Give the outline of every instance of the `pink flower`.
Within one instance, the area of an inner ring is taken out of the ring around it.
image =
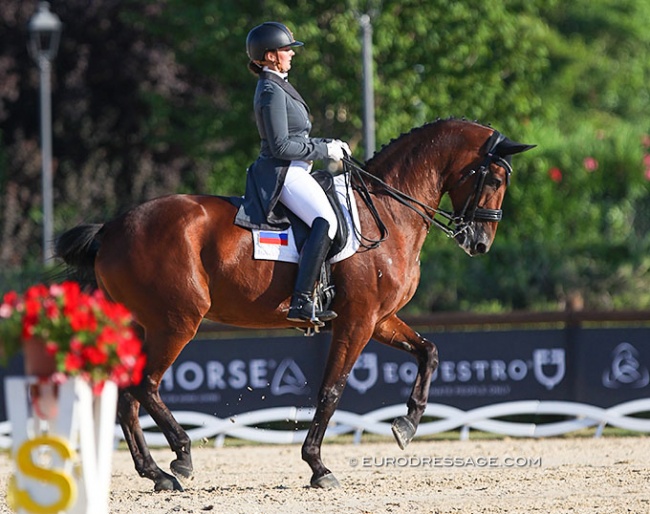
[[[586,157],[583,162],[584,166],[587,171],[592,172],[598,169],[599,164],[597,160],[593,157]]]
[[[0,305],[0,318],[4,318],[7,319],[13,314],[14,309],[9,304],[5,303],[1,304]]]
[[[556,167],[550,168],[548,172],[550,179],[557,183],[561,182],[563,177],[562,173],[560,169]]]

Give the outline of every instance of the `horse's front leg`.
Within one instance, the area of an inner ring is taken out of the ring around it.
[[[396,316],[393,316],[377,325],[373,336],[376,340],[391,347],[405,351],[415,356],[418,363],[418,373],[411,394],[407,403],[408,411],[407,415],[394,419],[392,426],[392,430],[399,446],[402,450],[408,445],[414,436],[427,404],[430,384],[432,376],[438,366],[438,352],[435,344],[422,337]]]
[[[355,327],[354,334],[341,335],[337,333],[337,327],[342,325],[335,325],[323,381],[319,393],[315,414],[302,447],[302,457],[308,464],[312,470],[311,487],[330,488],[339,487],[339,482],[323,463],[321,457],[321,446],[330,420],[338,405],[351,370],[359,355],[370,339],[372,328]]]

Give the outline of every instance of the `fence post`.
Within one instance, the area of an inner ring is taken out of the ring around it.
[[[116,383],[106,382],[100,394],[93,394],[90,383],[80,378],[69,379],[60,385],[48,380],[40,380],[33,377],[10,377],[5,380],[6,403],[12,428],[12,459],[14,463],[14,473],[9,482],[7,500],[9,507],[19,513],[53,514],[63,512],[70,514],[108,514],[108,504],[117,398]]]

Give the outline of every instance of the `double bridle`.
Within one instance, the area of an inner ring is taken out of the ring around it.
[[[469,195],[460,212],[454,213],[441,209],[435,209],[396,189],[370,173],[366,170],[361,162],[352,157],[344,157],[343,161],[345,171],[355,179],[352,183],[352,187],[357,191],[372,215],[380,232],[380,238],[375,240],[366,237],[359,233],[356,234],[363,246],[369,249],[376,247],[388,237],[388,232],[375,207],[364,177],[380,185],[388,195],[420,216],[428,226],[432,224],[444,232],[449,237],[454,238],[468,229],[473,221],[498,222],[502,219],[502,210],[482,208],[478,206],[491,165],[495,163],[502,167],[506,170],[506,184],[509,185],[512,168],[508,160],[494,153],[495,149],[506,137],[495,130],[486,143],[487,151],[478,168],[470,170],[467,174],[461,177],[447,192],[456,189],[472,177],[476,176],[473,193]],[[446,223],[439,220],[436,215],[446,219]]]

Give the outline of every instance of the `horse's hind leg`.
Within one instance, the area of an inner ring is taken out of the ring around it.
[[[377,326],[373,335],[376,340],[391,347],[405,351],[414,355],[418,363],[418,373],[409,399],[407,403],[408,411],[407,415],[394,419],[392,426],[392,431],[401,449],[405,448],[414,436],[427,404],[431,378],[438,365],[438,353],[435,345],[418,334],[396,316],[392,316]]]
[[[193,470],[191,455],[191,441],[184,429],[177,422],[159,395],[159,386],[165,372],[175,360],[182,349],[195,334],[201,319],[197,317],[195,321],[183,323],[187,328],[182,331],[165,329],[155,330],[146,329],[145,346],[147,357],[147,362],[141,383],[128,389],[129,394],[136,399],[152,418],[162,432],[176,456],[170,467],[175,475],[182,478],[189,478]],[[154,481],[156,490],[183,490],[182,486],[176,478],[160,470],[149,455],[148,449],[137,418],[137,412],[132,412],[136,419],[131,424],[133,431],[133,437],[140,454],[147,456],[144,461],[145,476]],[[135,454],[134,460],[138,466]]]
[[[133,459],[136,470],[140,476],[154,481],[156,490],[182,490],[182,487],[175,477],[164,472],[157,466],[151,455],[147,445],[141,428],[139,422],[138,413],[140,403],[126,390],[121,390],[118,403],[118,420],[121,426],[128,446]]]
[[[175,419],[171,412],[161,399],[158,391],[160,382],[147,375],[139,385],[131,390],[137,397],[143,406],[163,433],[177,458],[170,463],[170,468],[175,475],[184,478],[190,478],[193,470],[191,455],[191,440],[185,431]],[[174,485],[174,489],[179,488]]]

